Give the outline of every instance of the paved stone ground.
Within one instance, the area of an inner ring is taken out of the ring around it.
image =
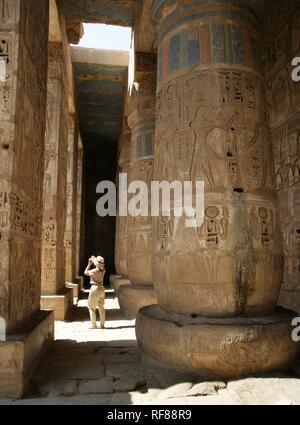
[[[90,325],[87,307],[87,293],[74,309],[73,319],[69,322],[56,322],[56,340],[52,349],[44,360],[32,381],[30,393],[25,400],[0,400],[0,404],[29,404],[71,405],[82,404],[105,405],[128,405],[132,404],[145,405],[188,405],[211,404],[215,405],[250,404],[300,404],[300,360],[294,369],[295,375],[267,375],[257,378],[250,378],[229,382],[201,382],[197,383],[183,382],[163,390],[155,388],[147,389],[145,371],[142,364],[135,337],[134,322],[126,319],[120,311],[117,299],[112,292],[108,290],[106,300],[107,321],[105,330],[95,330],[89,329]]]

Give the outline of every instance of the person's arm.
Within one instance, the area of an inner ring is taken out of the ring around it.
[[[92,264],[92,260],[90,259],[89,258],[88,264],[84,272],[84,275],[89,276],[91,276],[90,268]]]

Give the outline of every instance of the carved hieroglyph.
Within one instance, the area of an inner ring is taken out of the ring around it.
[[[44,177],[44,199],[43,222],[42,255],[42,295],[55,295],[65,286],[65,259],[64,238],[66,219],[67,169],[68,160],[67,156],[68,150],[68,111],[66,77],[63,61],[63,47],[61,43],[49,43],[49,61],[48,84],[47,106],[46,121]]]
[[[273,2],[265,23],[266,29],[266,36],[264,44],[264,65],[267,82],[267,102],[270,121],[272,146],[275,169],[276,188],[278,192],[280,217],[284,243],[284,253],[285,263],[283,284],[280,299],[280,303],[287,307],[295,309],[300,313],[300,118],[298,110],[300,105],[300,83],[292,81],[291,74],[291,64],[293,57],[300,57],[300,7],[299,2],[295,1],[286,6],[286,2]],[[284,13],[278,14],[280,3]],[[266,25],[269,21],[275,23],[271,27]]]
[[[13,332],[19,323],[28,318],[40,308],[41,252],[41,233],[43,162],[45,123],[48,22],[48,1],[36,3],[32,0],[0,0],[0,55],[1,67],[0,90],[0,316],[6,320],[8,333]]]
[[[149,54],[136,53],[136,61],[137,65],[136,74],[136,79],[131,88],[131,95],[128,106],[128,122],[132,131],[129,181],[141,181],[146,182],[150,190],[150,184],[153,178],[153,154],[155,119],[156,68],[156,55],[150,55],[151,59],[149,65]],[[127,222],[127,263],[128,275],[133,284],[148,285],[152,285],[152,220],[149,209],[148,217],[133,217],[129,216]]]
[[[155,2],[153,11],[158,21],[158,79],[156,123],[154,180],[199,180],[205,182],[205,217],[203,225],[197,229],[185,229],[185,220],[161,217],[154,220],[153,233],[155,253],[153,263],[154,281],[159,303],[166,311],[191,315],[224,316],[266,314],[273,311],[277,302],[283,273],[282,250],[278,221],[277,199],[272,169],[270,141],[266,120],[265,100],[263,91],[264,83],[261,70],[258,29],[254,14],[244,6],[233,5],[230,1],[190,2],[178,1],[172,5],[168,2]]]

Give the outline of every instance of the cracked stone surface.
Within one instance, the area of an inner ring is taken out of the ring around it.
[[[271,374],[227,382],[206,382],[199,378],[194,382],[188,379],[173,385],[168,382],[164,389],[155,386],[146,387],[146,371],[141,359],[135,336],[135,321],[128,321],[120,312],[118,302],[111,291],[108,290],[106,300],[107,320],[105,329],[90,330],[87,306],[87,295],[83,293],[82,298],[74,309],[73,319],[69,322],[56,322],[56,339],[54,345],[43,361],[32,379],[30,392],[24,400],[0,400],[0,405],[12,404],[17,405],[126,405],[134,404],[145,405],[188,405],[277,404],[300,404],[300,380],[296,375],[280,374]],[[298,370],[299,360],[294,369]]]

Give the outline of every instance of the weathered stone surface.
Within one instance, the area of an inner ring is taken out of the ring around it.
[[[152,286],[130,285],[122,285],[119,289],[118,294],[118,298],[120,307],[125,316],[131,319],[134,319],[141,308],[146,306],[156,304],[157,300],[156,299],[154,288]]]
[[[160,392],[157,397],[159,401],[160,400],[175,398],[179,398],[183,397],[183,395],[188,393],[192,386],[192,383],[188,382],[182,382],[168,388]]]
[[[300,404],[300,379],[295,379],[291,377],[273,378],[264,377],[262,378],[252,378],[236,381],[232,381],[228,383],[228,389],[237,403],[251,405],[285,405]]]
[[[108,394],[113,393],[114,389],[113,379],[109,377],[104,378],[99,380],[96,380],[84,381],[79,384],[79,390],[80,394]]]
[[[184,395],[188,397],[208,396],[217,394],[218,390],[223,389],[227,387],[226,383],[218,381],[215,382],[203,382],[193,385]]]
[[[140,387],[145,385],[146,381],[145,372],[141,370],[136,370],[138,371],[132,372],[130,373],[124,376],[123,376],[114,383],[114,390],[117,392],[128,392],[133,391]]]
[[[11,335],[6,342],[0,342],[0,397],[22,398],[27,390],[32,376],[46,352],[49,348],[54,339],[54,322],[53,313],[40,312],[33,317],[26,325],[23,329],[19,329],[19,333],[15,335]]]
[[[55,320],[61,320],[63,321],[69,318],[73,304],[73,290],[66,288],[56,295],[47,295],[41,297],[41,308],[44,310],[54,310],[54,316]]]
[[[135,363],[129,362],[125,363],[121,362],[116,363],[112,362],[108,362],[105,366],[105,370],[107,375],[116,379],[119,379],[125,376],[134,375],[137,371],[138,373],[144,369],[140,363]]]
[[[113,288],[116,295],[117,295],[121,287],[121,286],[130,284],[132,282],[129,279],[125,278],[117,278],[119,279],[114,279],[112,282],[112,288]]]
[[[51,389],[48,395],[50,398],[55,397],[70,397],[76,395],[78,392],[78,385],[77,381],[71,381],[73,380],[61,383],[60,383],[53,387]]]
[[[80,293],[80,285],[76,283],[68,282],[67,281],[65,285],[67,289],[71,289],[72,290],[73,298],[73,304],[76,305],[78,301]]]
[[[198,375],[204,373],[223,378],[234,377],[261,372],[286,369],[296,356],[300,345],[292,341],[291,336],[292,329],[291,324],[294,313],[287,311],[280,311],[272,316],[249,318],[216,319],[200,317],[194,319],[183,316],[168,314],[157,306],[150,306],[140,310],[137,317],[136,330],[137,338],[141,351],[155,359],[180,370],[193,372]]]
[[[118,279],[124,277],[120,274],[113,274],[115,275],[110,275],[109,277],[109,281],[112,286],[113,281],[116,279]]]

